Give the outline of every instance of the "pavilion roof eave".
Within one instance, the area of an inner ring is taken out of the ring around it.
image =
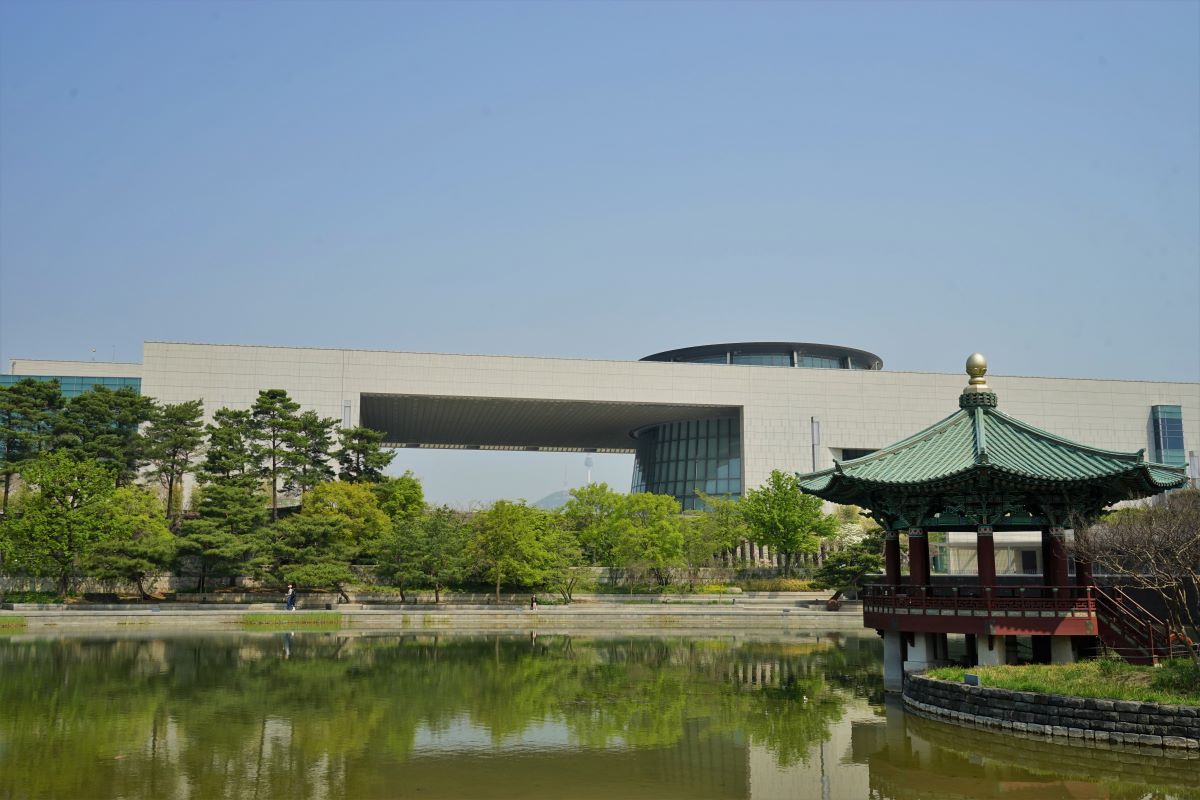
[[[958,411],[911,436],[864,457],[840,463],[835,461],[832,468],[796,476],[802,491],[832,502],[857,505],[870,509],[890,499],[921,499],[922,505],[937,504],[939,495],[971,495],[978,498],[1003,494],[1023,496],[1036,505],[1061,504],[1066,496],[1074,497],[1075,512],[1086,506],[1088,513],[1121,501],[1141,498],[1186,485],[1188,479],[1183,468],[1145,461],[1145,450],[1126,452],[1103,449],[1065,439],[998,411],[996,396],[982,379],[987,367],[981,356],[971,356],[976,360],[970,385],[960,397]]]

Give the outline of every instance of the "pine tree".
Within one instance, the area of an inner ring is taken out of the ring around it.
[[[173,529],[178,529],[182,509],[174,510],[172,505],[176,489],[181,486],[185,475],[194,469],[192,461],[203,442],[204,429],[201,420],[203,409],[202,401],[197,400],[165,405],[158,409],[145,434],[147,458],[151,467],[151,473],[166,490],[166,515]]]
[[[290,481],[299,467],[296,449],[299,421],[297,413],[300,407],[283,389],[269,389],[260,391],[250,413],[253,426],[254,453],[261,476],[269,482],[271,495],[271,521],[278,520],[278,493],[281,481]]]
[[[295,442],[295,452],[297,468],[294,475],[294,483],[299,486],[302,496],[319,484],[334,479],[334,470],[331,463],[334,440],[334,432],[338,421],[332,418],[322,418],[314,411],[309,410],[298,415]]]
[[[114,467],[115,485],[120,486],[131,482],[136,478],[139,468],[146,463],[146,445],[138,427],[154,418],[156,403],[128,386],[113,391],[100,385],[69,400],[63,412],[57,416],[54,433],[54,448],[66,449],[77,457],[110,464]]]
[[[0,386],[0,471],[3,475],[3,499],[0,514],[7,515],[13,476],[20,473],[22,465],[48,448],[50,444],[50,433],[55,423],[55,418],[62,408],[63,400],[57,380],[45,381],[24,379],[8,387]]]
[[[383,480],[383,471],[393,460],[395,453],[382,447],[384,434],[371,428],[357,427],[340,430],[341,448],[335,453],[340,465],[340,479],[349,482],[378,482]]]

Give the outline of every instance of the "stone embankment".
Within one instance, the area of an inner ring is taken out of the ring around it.
[[[1200,755],[1200,707],[1074,697],[958,684],[910,674],[906,679],[903,696],[906,707],[919,713],[960,724],[1024,736],[1048,737],[1058,741],[1086,746],[1129,745]]]
[[[330,610],[340,613],[342,627],[384,629],[543,630],[605,629],[610,630],[668,629],[771,630],[861,630],[861,607],[848,605],[832,613],[795,599],[778,597],[738,598],[736,605],[723,598],[719,604],[698,596],[689,599],[639,603],[595,601],[564,606],[488,605],[474,603],[424,604],[379,604],[320,602],[311,597],[302,602],[302,610]],[[27,630],[104,628],[158,625],[219,628],[241,625],[245,614],[282,611],[282,603],[165,603],[60,606],[11,603],[9,610],[26,618]]]

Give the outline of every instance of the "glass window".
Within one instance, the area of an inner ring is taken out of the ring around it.
[[[757,354],[733,353],[730,361],[734,364],[764,366],[781,366],[788,367],[792,366],[792,353],[769,353]]]
[[[810,368],[826,368],[837,369],[842,367],[842,363],[840,358],[836,358],[817,356],[801,355],[799,366]]]
[[[1154,433],[1154,461],[1176,466],[1183,466],[1187,463],[1184,440],[1183,424],[1181,407],[1177,405],[1160,405],[1152,407],[1152,425]]]

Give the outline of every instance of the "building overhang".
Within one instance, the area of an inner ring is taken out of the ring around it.
[[[387,446],[459,449],[531,450],[570,452],[634,453],[636,446],[635,431],[656,424],[741,415],[741,407],[724,405],[694,405],[513,398],[364,393],[360,397],[360,425],[384,432]]]

